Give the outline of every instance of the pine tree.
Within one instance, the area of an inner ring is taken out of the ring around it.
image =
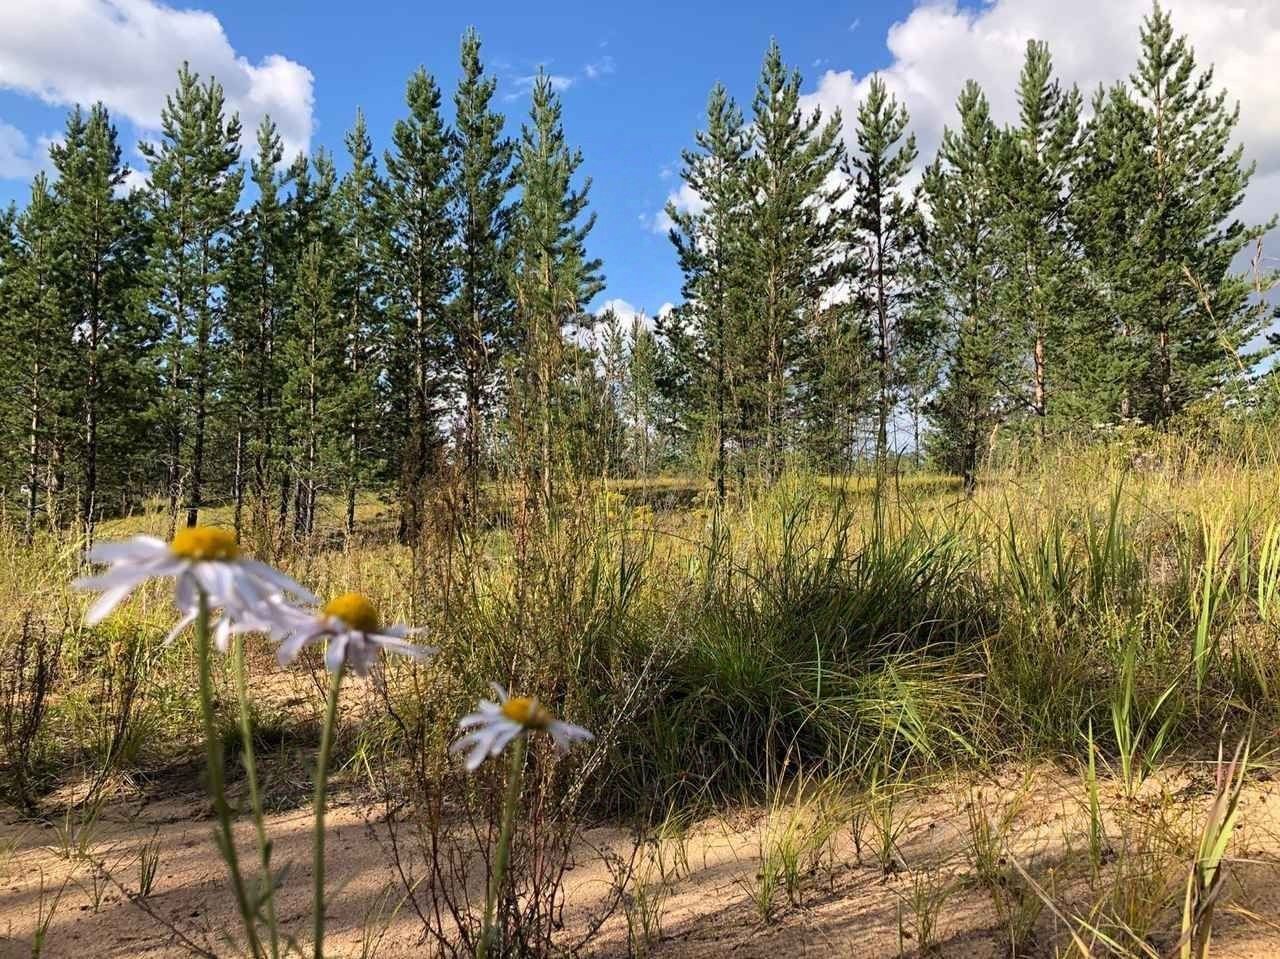
[[[345,375],[341,379],[334,402],[346,427],[338,444],[343,462],[342,485],[345,495],[344,528],[348,539],[354,534],[357,491],[376,477],[378,468],[376,444],[370,434],[378,409],[378,385],[386,330],[380,304],[380,276],[377,246],[381,228],[377,199],[382,188],[363,113],[359,110],[346,140],[351,167],[340,183],[335,198],[335,219],[338,267],[335,294],[344,330]]]
[[[834,472],[847,471],[862,451],[866,414],[875,408],[879,367],[865,304],[846,301],[836,301],[817,307],[797,344],[795,374],[800,387],[796,405],[802,417],[803,448],[811,468]]]
[[[746,163],[749,141],[741,113],[722,85],[716,84],[708,99],[706,129],[695,134],[697,149],[683,152],[682,179],[702,201],[700,209],[680,209],[669,203],[666,212],[673,225],[670,234],[682,270],[685,305],[679,314],[660,319],[664,327],[677,322],[690,324],[698,333],[684,362],[686,369],[692,370],[700,421],[710,421],[714,447],[713,475],[719,500],[725,497],[730,424],[733,418],[730,406],[731,384],[737,380],[732,329],[744,306],[740,298],[744,265],[743,244]]]
[[[878,472],[883,472],[887,462],[889,423],[896,405],[899,380],[897,355],[904,311],[909,310],[921,229],[918,211],[911,198],[903,195],[904,183],[918,154],[914,135],[908,134],[909,116],[906,107],[890,94],[881,78],[872,76],[867,97],[858,109],[857,148],[846,160],[845,173],[853,182],[853,201],[846,222],[845,241],[851,249],[851,276],[857,304],[869,315],[877,378],[875,454]]]
[[[451,149],[451,205],[456,235],[457,298],[446,315],[450,326],[452,374],[460,385],[464,405],[461,459],[473,510],[477,499],[486,406],[491,402],[496,374],[513,339],[511,295],[504,261],[511,212],[506,199],[512,187],[511,166],[515,144],[502,136],[504,117],[490,108],[497,81],[484,75],[478,34],[472,28],[464,34],[461,51],[462,77],[455,94],[456,130]]]
[[[1081,159],[1072,181],[1068,212],[1072,233],[1082,254],[1079,264],[1086,293],[1074,322],[1081,334],[1070,344],[1074,391],[1070,396],[1077,422],[1102,423],[1133,417],[1134,388],[1146,363],[1138,334],[1149,291],[1145,279],[1145,263],[1133,243],[1143,219],[1143,198],[1149,194],[1150,165],[1145,161],[1146,117],[1125,86],[1120,83],[1107,90],[1099,88],[1092,102],[1092,117],[1084,129]]]
[[[602,474],[606,477],[625,473],[625,431],[622,415],[626,403],[627,387],[627,336],[619,317],[614,309],[608,308],[600,315],[597,325],[597,352],[601,383],[605,399],[605,415],[597,426],[603,451]]]
[[[12,303],[13,277],[16,270],[19,248],[16,233],[18,214],[16,204],[12,202],[0,210],[0,374],[14,382],[20,382],[25,372],[14,360],[14,343],[21,332]],[[0,502],[6,509],[12,491],[21,490],[24,475],[23,458],[21,453],[22,419],[21,404],[16,396],[0,396],[0,463]]]
[[[313,239],[301,256],[292,292],[293,333],[284,350],[288,376],[284,388],[284,404],[294,445],[295,492],[294,501],[294,532],[304,538],[314,533],[318,499],[329,471],[326,453],[343,422],[342,410],[333,401],[333,385],[343,374],[345,333],[336,308],[332,250],[320,239]]]
[[[57,229],[60,211],[46,175],[39,172],[33,180],[29,203],[13,223],[12,242],[6,259],[0,320],[7,380],[16,387],[6,396],[5,424],[6,446],[22,450],[20,482],[23,494],[23,533],[28,544],[33,540],[39,522],[42,492],[47,523],[56,524],[56,498],[61,486],[60,444],[63,438],[63,414],[66,408],[65,390],[70,369],[70,332],[62,311],[59,293],[60,268]]]
[[[140,415],[149,402],[145,372],[139,369],[136,358],[146,349],[132,320],[130,297],[139,273],[141,228],[135,204],[121,193],[129,170],[122,162],[116,132],[105,107],[98,103],[86,114],[77,106],[69,115],[62,141],[50,147],[51,160],[59,176],[54,189],[58,204],[56,228],[59,257],[59,296],[73,336],[73,379],[68,385],[74,408],[66,411],[79,425],[79,442],[75,444],[79,489],[79,518],[85,534],[86,549],[92,545],[96,518],[102,512],[103,472],[118,490],[129,478],[129,463],[147,452]]]
[[[284,150],[275,124],[264,116],[257,133],[258,153],[250,163],[250,175],[258,196],[240,223],[230,258],[228,284],[227,329],[229,338],[228,405],[235,424],[235,449],[232,478],[234,528],[239,536],[243,525],[242,513],[247,491],[251,481],[257,529],[264,534],[270,527],[269,519],[275,476],[283,467],[279,422],[284,374],[280,355],[289,297],[288,282],[290,252],[286,214],[281,194],[290,177],[279,169]]]
[[[657,381],[659,348],[653,332],[641,317],[636,317],[628,336],[626,391],[626,404],[632,434],[631,455],[638,477],[648,477],[654,472],[656,455],[655,448],[659,415]]]
[[[166,464],[171,527],[175,525],[183,483],[187,483],[187,525],[196,525],[202,504],[210,394],[222,309],[228,241],[242,187],[243,171],[238,165],[240,126],[237,116],[225,117],[223,89],[213,78],[205,85],[183,64],[176,92],[168,97],[161,114],[161,142],[138,145],[149,166],[149,185],[145,202],[150,215],[149,304],[162,332],[161,365],[167,384],[159,418],[167,439]]]
[[[409,80],[406,93],[409,115],[393,126],[393,149],[385,155],[386,181],[382,196],[382,214],[385,224],[383,259],[389,300],[388,381],[391,401],[390,458],[398,472],[401,495],[400,537],[406,542],[416,542],[425,521],[426,484],[439,459],[442,444],[441,417],[447,384],[442,357],[446,313],[451,290],[450,245],[453,229],[448,214],[449,189],[447,148],[449,136],[440,114],[441,96],[435,80],[420,68]]]
[[[1259,331],[1266,316],[1250,306],[1248,279],[1231,272],[1231,261],[1243,247],[1262,235],[1270,226],[1248,228],[1234,217],[1255,167],[1243,163],[1243,146],[1231,144],[1238,118],[1238,106],[1228,106],[1225,91],[1213,92],[1213,68],[1198,72],[1193,51],[1184,35],[1175,37],[1169,14],[1156,4],[1141,26],[1141,59],[1131,82],[1147,121],[1140,128],[1147,137],[1142,155],[1150,171],[1127,170],[1146,187],[1138,200],[1143,218],[1132,241],[1143,262],[1142,282],[1147,285],[1142,312],[1133,318],[1145,355],[1145,367],[1135,392],[1136,413],[1151,421],[1163,424],[1190,402],[1226,384],[1259,358],[1242,356],[1243,349]]]
[[[1051,395],[1069,389],[1073,348],[1077,345],[1072,326],[1078,311],[1077,253],[1067,218],[1067,191],[1078,148],[1080,100],[1077,90],[1064,91],[1053,77],[1052,60],[1047,44],[1029,40],[1018,88],[1020,124],[1005,138],[999,173],[1003,185],[997,192],[1004,202],[999,240],[1002,245],[1003,277],[1000,292],[1000,309],[1030,361],[1030,389],[1018,388],[1015,400],[1030,412],[1040,441],[1047,436]]]
[[[512,270],[518,328],[520,392],[519,430],[532,431],[537,450],[533,484],[539,491],[545,508],[550,509],[553,495],[555,453],[553,439],[557,432],[557,394],[569,360],[564,328],[589,322],[584,307],[603,286],[599,261],[587,257],[585,242],[594,224],[594,215],[586,215],[590,180],[576,190],[573,181],[582,160],[581,152],[566,145],[560,106],[549,77],[541,71],[533,83],[530,120],[523,126],[514,175],[520,192],[512,229]]]
[[[289,305],[284,344],[282,413],[291,470],[281,476],[279,526],[282,536],[287,529],[289,502],[293,509],[293,536],[302,541],[314,531],[320,490],[333,470],[334,395],[338,390],[346,350],[345,333],[335,313],[339,235],[335,206],[337,175],[328,151],[319,147],[310,160],[299,154],[289,170],[295,188],[286,208],[289,239]]]
[[[760,446],[762,472],[768,482],[779,476],[793,406],[791,372],[805,328],[817,318],[822,295],[834,285],[837,272],[837,219],[829,214],[843,192],[843,186],[831,184],[841,159],[839,115],[824,121],[819,111],[805,112],[800,105],[800,74],[785,67],[776,41],[767,52],[754,99],[753,148],[747,162],[747,215],[750,226],[746,233],[748,330],[745,341],[761,360],[746,369],[748,401],[757,408],[752,412]]]
[[[992,432],[1004,416],[1013,358],[996,309],[996,292],[999,282],[997,240],[999,209],[996,169],[1001,137],[991,119],[987,99],[974,81],[967,82],[958,99],[959,128],[944,130],[937,157],[924,174],[924,189],[932,220],[927,251],[927,305],[944,352],[943,383],[929,411],[934,428],[933,453],[943,467],[962,476],[967,490],[974,489],[978,468],[989,447]]]

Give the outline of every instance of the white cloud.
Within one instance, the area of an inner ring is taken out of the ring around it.
[[[584,68],[584,73],[587,79],[594,80],[602,76],[615,73],[616,65],[614,59],[611,55],[606,55],[595,61],[587,64]]]
[[[676,210],[698,214],[705,210],[706,204],[702,197],[686,182],[682,182],[679,189],[669,192],[666,203],[674,206]],[[665,235],[676,226],[664,204],[663,209],[652,215],[647,221],[652,232],[661,235]]]
[[[41,168],[42,162],[41,154],[22,131],[0,120],[0,179],[25,179],[31,177]]]
[[[512,101],[529,94],[538,78],[538,73],[511,78],[515,89],[505,95],[504,100]],[[572,76],[559,74],[547,74],[552,90],[557,93],[562,93],[574,85],[576,79]]]
[[[306,67],[279,54],[269,54],[254,64],[233,49],[217,16],[201,10],[177,9],[152,0],[20,0],[0,3],[0,87],[35,96],[54,106],[100,101],[144,130],[157,130],[166,94],[175,87],[177,70],[184,60],[204,78],[215,76],[225,89],[229,111],[238,111],[244,127],[244,141],[251,145],[259,118],[269,113],[278,126],[288,155],[308,148],[313,129],[313,75]]]
[[[1127,78],[1137,64],[1140,22],[1151,10],[1150,0],[1075,0],[1070,17],[1063,16],[1060,0],[992,0],[973,9],[960,8],[953,0],[920,3],[906,19],[891,26],[886,41],[893,62],[880,72],[891,91],[907,104],[924,159],[933,156],[944,124],[955,123],[954,104],[962,83],[971,77],[979,82],[989,98],[996,122],[1016,121],[1016,84],[1028,38],[1041,39],[1049,43],[1058,75],[1067,83],[1077,83],[1087,98],[1098,85]],[[1237,135],[1248,157],[1258,162],[1258,173],[1247,197],[1244,213],[1256,222],[1280,208],[1280,85],[1265,81],[1280,60],[1280,4],[1270,0],[1166,0],[1176,32],[1188,34],[1201,66],[1215,65],[1215,81],[1241,102]],[[829,69],[819,78],[816,89],[804,97],[808,107],[820,106],[826,116],[835,107],[841,108],[847,143],[851,141],[857,106],[867,92],[869,77]]]
[[[643,311],[624,299],[614,298],[604,301],[596,312],[597,318],[603,317],[607,312],[612,311],[618,319],[622,328],[628,331],[637,320],[648,329],[653,329],[653,319]],[[663,310],[671,308],[671,304],[664,304]]]

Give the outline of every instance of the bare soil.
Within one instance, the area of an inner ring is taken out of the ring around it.
[[[1081,780],[1069,772],[1049,766],[1007,772],[985,783],[951,781],[913,792],[896,812],[906,826],[888,871],[844,823],[806,864],[794,903],[779,889],[768,921],[753,901],[761,873],[761,848],[776,831],[779,816],[760,809],[739,810],[701,822],[660,848],[667,875],[642,855],[639,875],[650,900],[661,900],[659,928],[647,944],[629,936],[627,909],[618,909],[585,949],[588,955],[677,957],[892,956],[916,954],[919,891],[947,889],[938,911],[935,956],[1009,956],[1007,929],[974,869],[970,804],[979,802],[994,822],[1006,808],[1014,808],[1002,868],[1023,867],[1057,904],[1061,917],[1042,909],[1024,955],[1068,954],[1064,918],[1097,917],[1099,902],[1117,902],[1126,890],[1158,890],[1169,905],[1152,924],[1150,942],[1157,955],[1176,950],[1177,910],[1187,866],[1168,851],[1194,842],[1200,813],[1208,802],[1211,780],[1204,768],[1192,766],[1148,784],[1136,799],[1125,799],[1112,783],[1105,787],[1111,865],[1090,879]],[[90,860],[101,863],[113,880],[97,880],[87,859],[64,856],[64,822],[24,821],[9,809],[0,820],[0,957],[29,957],[40,918],[52,911],[41,955],[48,957],[190,956],[193,946],[221,956],[241,954],[234,941],[238,924],[202,795],[165,787],[170,795],[120,798],[106,805],[84,842]],[[394,910],[400,894],[379,812],[350,793],[338,795],[329,817],[329,956],[427,956],[417,917],[408,909]],[[1223,904],[1218,910],[1213,955],[1221,957],[1280,956],[1280,794],[1266,776],[1248,785]],[[630,855],[628,831],[599,825],[584,831],[566,880],[564,942],[572,942],[616,891],[604,854]],[[281,924],[306,947],[310,928],[310,809],[306,807],[269,816],[277,863],[293,863],[277,902]],[[137,902],[139,849],[154,837],[161,850],[152,895]],[[1149,829],[1146,845],[1122,842],[1123,822]],[[242,855],[252,864],[251,824],[239,823]],[[636,890],[626,897],[636,925]]]

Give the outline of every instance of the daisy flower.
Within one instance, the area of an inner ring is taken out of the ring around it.
[[[102,593],[86,613],[85,623],[92,627],[109,615],[143,583],[153,578],[176,579],[175,604],[183,615],[165,641],[170,641],[197,617],[200,593],[204,594],[209,608],[223,611],[213,638],[219,650],[225,651],[233,625],[255,622],[255,611],[269,601],[281,599],[285,593],[313,602],[314,595],[289,577],[262,562],[243,556],[232,532],[223,529],[196,526],[179,529],[169,544],[152,536],[139,535],[125,541],[105,542],[92,547],[88,560],[109,565],[104,573],[75,580],[75,587]]]
[[[419,631],[400,625],[382,627],[378,611],[366,597],[358,593],[350,592],[332,599],[317,611],[300,609],[282,602],[273,602],[258,610],[261,620],[280,642],[278,658],[282,666],[291,663],[305,646],[325,641],[327,645],[325,658],[327,668],[336,674],[344,664],[362,676],[367,675],[379,652],[393,653],[423,659],[437,652],[436,647],[418,645],[405,641],[404,637]]]
[[[476,711],[465,716],[458,722],[458,728],[466,732],[449,748],[452,753],[467,752],[465,764],[468,771],[474,771],[488,756],[498,756],[513,739],[528,731],[545,731],[551,736],[559,752],[567,752],[575,741],[590,741],[594,736],[584,728],[555,718],[536,699],[528,697],[510,697],[504,687],[494,682],[491,686],[498,698],[498,703],[482,698]]]

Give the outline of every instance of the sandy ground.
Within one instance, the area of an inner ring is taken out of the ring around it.
[[[1007,850],[1045,887],[1065,914],[1088,915],[1092,905],[1128,886],[1112,874],[1088,883],[1079,778],[1051,766],[985,783],[944,783],[901,800],[894,819],[904,824],[889,873],[863,845],[861,863],[851,825],[843,824],[808,858],[794,903],[779,889],[774,912],[766,922],[752,898],[760,887],[761,852],[789,821],[787,811],[739,810],[701,823],[642,852],[626,903],[604,924],[584,952],[596,956],[650,955],[664,957],[892,956],[917,954],[917,901],[922,890],[948,889],[937,911],[936,956],[1008,956],[1007,937],[990,893],[974,878],[969,804],[978,800],[994,822],[1010,808]],[[83,842],[86,851],[128,889],[137,889],[139,849],[153,837],[161,853],[154,888],[143,909],[114,885],[96,881],[86,861],[64,857],[63,824],[23,822],[10,810],[0,820],[0,957],[32,957],[35,930],[52,908],[41,955],[49,957],[166,957],[192,954],[179,937],[218,955],[238,954],[226,937],[238,927],[201,795],[189,793],[110,803]],[[392,915],[398,891],[377,809],[340,794],[330,815],[329,841],[331,904],[327,954],[336,957],[428,955],[417,919],[408,908]],[[1219,910],[1213,954],[1224,958],[1280,955],[1280,793],[1269,780],[1250,784],[1231,865],[1226,908]],[[1191,768],[1147,787],[1138,800],[1123,800],[1112,784],[1105,791],[1112,847],[1121,846],[1121,813],[1159,833],[1194,842],[1195,818],[1208,802],[1208,776]],[[602,852],[629,856],[629,834],[615,827],[586,829],[566,878],[565,943],[581,938],[585,917],[599,911],[615,889]],[[310,816],[306,808],[270,816],[276,863],[295,863],[277,902],[282,924],[305,944],[310,929]],[[1129,859],[1163,880],[1134,889],[1162,888],[1177,901],[1186,866],[1146,847]],[[1035,923],[1036,938],[1024,954],[1048,956],[1065,947],[1064,926],[1045,908]],[[650,937],[628,936],[628,911],[637,928],[640,901],[658,902]],[[1168,953],[1177,915],[1167,911],[1153,925],[1159,953]],[[238,825],[245,855],[252,857],[250,825]]]

